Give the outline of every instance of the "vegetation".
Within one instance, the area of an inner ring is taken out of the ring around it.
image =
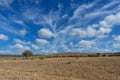
[[[44,60],[44,57],[39,57],[40,60]]]
[[[21,54],[25,57],[29,57],[34,55],[33,54],[31,51],[27,50],[26,50]]]
[[[100,53],[96,53],[97,55],[98,58],[100,55]]]

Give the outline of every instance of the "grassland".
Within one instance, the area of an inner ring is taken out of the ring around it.
[[[78,57],[66,58],[46,58],[42,60],[43,59],[35,58],[35,57],[28,60],[24,60],[21,58],[7,58],[3,57],[5,58],[0,58],[0,80],[120,80],[120,57],[82,57],[76,58]]]

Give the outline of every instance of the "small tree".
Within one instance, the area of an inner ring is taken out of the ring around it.
[[[25,50],[22,54],[23,56],[28,57],[33,56],[33,53],[31,51],[27,50]]]
[[[98,58],[100,55],[100,53],[96,53],[97,55]]]

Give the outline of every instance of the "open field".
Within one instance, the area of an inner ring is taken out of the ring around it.
[[[27,60],[23,60],[18,58],[10,58],[12,59],[2,58],[0,60],[0,80],[120,80],[120,57],[82,57],[76,58],[78,57],[73,57],[71,58],[46,58],[42,60],[33,58],[33,60],[31,59]]]

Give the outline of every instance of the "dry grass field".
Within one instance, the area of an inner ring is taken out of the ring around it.
[[[0,61],[0,80],[120,80],[120,57],[83,57],[77,58],[73,57],[71,58],[46,58],[42,60],[33,58],[33,61],[32,59],[26,60],[21,60],[18,58],[5,59],[1,58]]]

